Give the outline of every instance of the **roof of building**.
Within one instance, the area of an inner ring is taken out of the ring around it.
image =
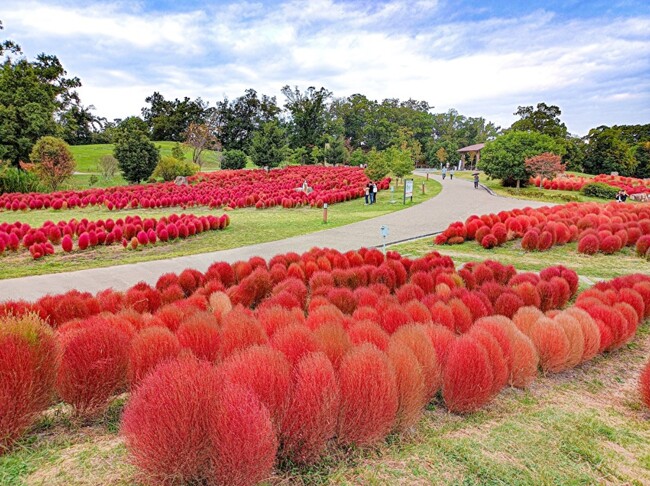
[[[470,145],[457,150],[457,152],[474,152],[479,151],[484,148],[485,144],[484,143],[480,143],[478,144]]]

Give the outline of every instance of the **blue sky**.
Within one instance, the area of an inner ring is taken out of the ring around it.
[[[3,0],[0,10],[4,37],[17,41],[30,58],[41,52],[57,55],[71,75],[80,76],[82,103],[95,105],[97,114],[110,118],[140,114],[145,97],[159,90],[166,98],[199,96],[212,104],[225,96],[238,97],[248,88],[283,99],[279,90],[285,85],[326,87],[340,97],[361,93],[378,100],[389,97],[426,99],[438,113],[453,108],[468,116],[482,116],[506,128],[516,119],[513,114],[518,105],[533,105],[541,101],[559,106],[570,132],[581,135],[598,125],[650,123],[650,3],[641,1],[491,1],[401,0],[379,1],[292,0],[264,2],[246,1],[141,1]]]

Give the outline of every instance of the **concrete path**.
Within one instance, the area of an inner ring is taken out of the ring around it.
[[[443,183],[443,189],[438,196],[420,204],[379,217],[344,226],[281,240],[233,249],[162,260],[46,275],[0,280],[0,301],[10,299],[21,299],[34,300],[49,293],[60,293],[75,289],[94,293],[110,287],[121,291],[143,280],[153,285],[162,274],[170,272],[179,273],[188,267],[204,271],[215,261],[233,262],[247,259],[253,256],[261,256],[268,259],[274,255],[291,251],[302,253],[316,246],[334,248],[341,251],[381,245],[380,227],[385,224],[390,229],[386,244],[408,240],[442,231],[452,222],[466,219],[470,214],[496,213],[500,211],[517,208],[542,206],[546,203],[490,195],[485,189],[474,190],[472,182],[460,179],[441,181],[439,175],[431,176]]]

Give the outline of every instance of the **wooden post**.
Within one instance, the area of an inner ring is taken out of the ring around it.
[[[424,196],[425,192],[425,184],[423,181],[422,186],[422,193]]]

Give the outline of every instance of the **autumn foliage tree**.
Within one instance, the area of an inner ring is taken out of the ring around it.
[[[26,165],[35,172],[43,184],[54,192],[63,182],[73,174],[76,167],[75,161],[68,145],[61,139],[50,136],[44,136],[39,139],[34,146],[30,155],[32,164]]]
[[[547,179],[553,179],[557,174],[565,171],[566,167],[562,162],[560,156],[549,152],[544,152],[544,153],[525,159],[525,166],[527,171],[534,176],[539,176],[542,180]],[[540,187],[544,187],[541,184]]]
[[[207,149],[214,149],[218,147],[218,141],[211,127],[205,124],[191,123],[190,124],[185,133],[185,145],[192,149],[192,159],[193,163],[197,164],[201,167],[203,163],[201,156],[202,152]]]

